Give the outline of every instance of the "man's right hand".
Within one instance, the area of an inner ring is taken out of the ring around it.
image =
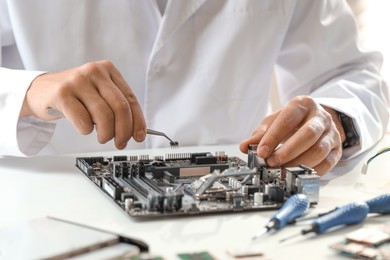
[[[21,112],[19,117],[32,116],[45,120],[54,120],[59,118],[50,115],[46,112],[48,107],[54,108],[63,114],[77,130],[81,134],[86,135],[91,133],[96,125],[97,136],[100,143],[105,143],[114,138],[115,144],[118,149],[124,149],[132,136],[138,142],[145,140],[146,130],[146,123],[140,106],[136,97],[120,73],[110,61],[99,61],[87,63],[79,67],[59,72],[42,74],[35,79],[27,92]]]

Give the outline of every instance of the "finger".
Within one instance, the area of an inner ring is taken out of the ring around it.
[[[323,161],[317,165],[313,167],[316,170],[317,174],[321,176],[333,169],[339,161],[341,157],[342,153],[342,149],[333,149]]]
[[[266,126],[264,125],[260,125],[260,126],[256,128],[257,129],[253,132],[252,136],[241,142],[239,147],[240,147],[241,152],[246,153],[248,153],[248,148],[250,144],[258,144],[265,133],[266,131]]]
[[[103,144],[109,141],[114,138],[115,130],[115,117],[113,112],[110,107],[104,100],[99,97],[94,100],[96,101],[86,103],[85,105],[90,113],[96,129],[98,141]]]
[[[82,102],[82,103],[88,111],[92,120],[95,125],[98,139],[99,143],[106,143],[114,137],[115,131],[115,117],[113,112],[109,104],[103,99],[101,95],[97,90],[97,86],[93,85],[96,83],[89,81],[85,81],[80,84],[85,84],[84,86],[88,84],[92,87],[86,88],[82,91],[73,94]],[[110,88],[109,83],[103,80],[100,83],[100,88],[105,89]]]
[[[285,140],[296,132],[296,129],[301,125],[309,111],[307,108],[301,105],[295,105],[290,102],[288,106],[281,110],[276,117],[269,126],[265,134],[262,138],[259,144],[258,153],[261,157],[266,158]],[[259,149],[263,149],[263,153],[261,154]]]
[[[98,121],[95,121],[99,138],[99,142],[106,142],[115,137],[115,144],[118,149],[122,149],[126,147],[127,143],[133,134],[132,130],[132,114],[128,102],[116,84],[112,80],[109,69],[111,71],[113,66],[107,67],[110,62],[97,62],[95,63],[91,63],[84,65],[84,73],[90,75],[89,79],[90,83],[97,90],[101,100],[95,100],[99,109],[106,107],[103,116],[99,115],[94,111],[91,112],[95,118],[96,116]]]
[[[255,130],[252,134],[253,135],[240,143],[240,149],[243,153],[247,153],[248,151],[248,146],[251,144],[259,144],[264,135],[267,131],[269,127],[277,116],[279,112],[279,111],[276,112],[266,117],[262,122]],[[257,153],[259,156],[264,158],[269,155],[267,154],[269,153],[264,153],[260,148],[258,145]],[[260,154],[259,152],[260,149]]]
[[[132,135],[135,141],[141,142],[145,139],[146,135],[146,124],[142,110],[140,105],[135,95],[129,86],[121,90],[130,107],[130,109],[132,117],[132,124],[127,124],[127,127],[132,127]],[[128,84],[122,79],[124,78],[120,78],[114,77],[115,82],[120,82],[119,85],[123,86],[123,84]]]
[[[311,151],[315,147],[319,146],[320,148],[324,145],[329,143],[331,141],[325,141],[326,135],[324,137],[324,133],[329,133],[328,124],[322,117],[315,117],[308,121],[300,128],[276,151],[269,157],[267,161],[272,166],[277,166],[283,164],[292,160],[295,158],[300,158],[300,154],[307,154],[306,150],[307,151]],[[319,150],[327,152],[333,147],[327,147],[328,151],[324,148]],[[319,155],[319,151],[314,151],[313,156]]]
[[[94,123],[92,119],[90,114],[84,105],[77,99],[73,97],[69,97],[61,103],[57,111],[62,111],[62,113],[67,120],[73,125],[80,134],[84,135],[88,135],[93,131],[94,127]]]
[[[142,110],[140,105],[135,95],[130,87],[124,79],[118,70],[110,62],[109,64],[111,73],[110,75],[113,81],[121,92],[129,104],[132,117],[132,123],[123,123],[128,127],[132,127],[132,135],[136,141],[140,142],[144,140],[146,136],[146,124]]]
[[[119,92],[115,85],[111,82],[104,81],[99,83],[97,82],[93,83],[98,85],[99,92],[100,94],[99,99],[89,106],[94,119],[97,126],[98,136],[102,139],[98,141],[106,142],[115,137],[115,144],[117,148],[122,149],[125,147],[132,134],[132,129],[127,126],[127,124],[131,124],[132,120],[130,107],[124,97]],[[97,108],[93,108],[94,105]]]
[[[295,157],[290,160],[281,162],[282,165],[286,164],[291,165],[303,164],[308,166],[313,167],[317,165],[323,161],[333,149],[340,147],[341,149],[341,144],[337,140],[335,134],[328,131],[324,133],[316,143],[302,153]],[[268,158],[267,162],[271,166],[275,166],[272,161],[274,154]],[[279,152],[285,147],[283,147],[276,151],[275,150],[275,154]],[[281,157],[283,155],[277,154],[276,156]]]

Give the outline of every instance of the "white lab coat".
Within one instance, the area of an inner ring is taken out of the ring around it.
[[[36,0],[32,1],[16,0],[0,0],[0,18],[2,67],[0,71],[0,154],[24,156],[39,153],[43,147],[54,153],[98,151],[114,149],[113,142],[104,145],[98,144],[95,134],[81,137],[65,119],[54,122],[43,122],[33,118],[19,119],[18,117],[25,93],[31,81],[43,71],[55,71],[77,66],[90,61],[105,59],[111,60],[119,69],[136,94],[142,107],[149,128],[163,131],[183,145],[207,145],[237,143],[248,137],[268,112],[270,79],[274,69],[283,104],[296,95],[310,95],[320,103],[341,111],[354,118],[361,139],[358,153],[372,146],[383,134],[387,124],[388,92],[378,73],[382,60],[381,55],[375,52],[362,52],[358,47],[355,21],[345,1],[281,0],[185,0],[169,0],[163,17],[160,12],[155,0]],[[169,145],[163,138],[148,137],[143,144],[130,143],[128,147],[159,147]],[[20,56],[20,63],[14,51],[16,47]],[[4,67],[19,68],[23,70],[9,70]]]

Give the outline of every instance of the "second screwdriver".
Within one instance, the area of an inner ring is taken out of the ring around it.
[[[351,203],[338,208],[335,210],[314,220],[311,226],[311,228],[302,230],[300,234],[304,235],[310,233],[322,234],[327,230],[334,227],[359,223],[364,220],[369,212],[369,207],[366,202],[354,202],[356,203]],[[295,235],[283,239],[279,242],[283,242],[298,235],[296,233]]]

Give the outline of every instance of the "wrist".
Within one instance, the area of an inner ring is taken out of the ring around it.
[[[41,76],[47,74],[45,73],[42,74],[38,75],[30,84],[30,85],[27,90],[23,101],[22,107],[20,111],[19,118],[27,117],[30,116],[39,117],[34,109],[37,103],[40,104],[40,102],[37,102],[37,96],[38,98],[44,95],[40,94],[37,90],[37,86],[39,86],[39,83],[37,83],[41,78]]]
[[[27,101],[27,93],[26,95],[23,102],[19,116],[19,118],[28,117],[26,116],[31,116],[32,114],[31,108],[30,107]]]

